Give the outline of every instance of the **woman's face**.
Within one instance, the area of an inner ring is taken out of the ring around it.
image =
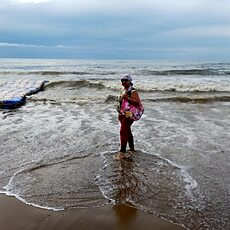
[[[130,84],[130,81],[126,79],[122,79],[121,82],[122,82],[122,86],[125,88],[128,88]]]

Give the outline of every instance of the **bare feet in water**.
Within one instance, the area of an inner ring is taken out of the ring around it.
[[[115,157],[114,155],[114,159],[120,160],[128,158],[132,156],[135,151],[133,148],[133,150],[129,149],[131,150],[128,150],[128,152],[118,152],[118,153]]]
[[[114,156],[114,159],[121,160],[125,158],[125,154],[127,153],[124,152],[118,152],[118,154]]]
[[[128,152],[131,157],[136,151],[135,149],[129,149]]]

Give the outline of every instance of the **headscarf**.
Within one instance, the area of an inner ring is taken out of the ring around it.
[[[126,80],[130,81],[130,85],[133,85],[132,81],[132,77],[128,74],[124,74],[121,79],[122,80]]]

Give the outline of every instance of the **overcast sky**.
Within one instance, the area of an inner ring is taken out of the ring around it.
[[[63,58],[140,59],[209,60],[215,61],[230,60],[230,0],[224,0],[104,0],[1,0],[0,5],[0,57],[45,58]]]

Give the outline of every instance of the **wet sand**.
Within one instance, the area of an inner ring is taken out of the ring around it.
[[[0,195],[0,229],[5,230],[44,230],[51,229],[60,230],[70,230],[74,229],[85,230],[97,229],[124,230],[130,229],[135,230],[143,229],[148,230],[152,229],[161,230],[184,230],[184,228],[166,221],[160,218],[155,217],[152,215],[128,206],[122,205],[118,205],[114,206],[110,205],[98,208],[73,209],[65,211],[59,211],[57,212],[33,207],[25,204],[13,197],[9,197],[4,195]]]

